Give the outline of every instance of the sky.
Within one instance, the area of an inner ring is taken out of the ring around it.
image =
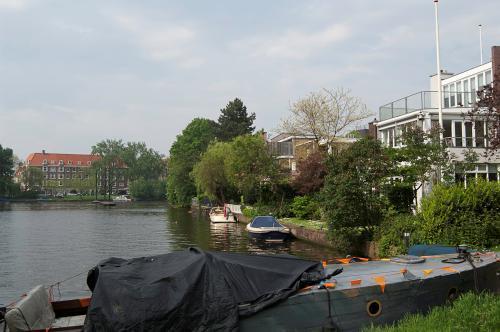
[[[293,102],[323,88],[345,87],[363,100],[377,117],[379,106],[418,91],[429,89],[429,75],[435,72],[434,7],[432,0],[425,0],[233,1],[130,1],[0,0],[0,144],[11,148],[22,159],[32,152],[89,153],[92,145],[106,138],[143,142],[166,156],[176,137],[194,117],[217,119],[221,108],[236,97],[242,99],[249,111],[257,114],[256,127],[274,133]],[[478,24],[483,24],[483,46],[485,61],[490,59],[492,45],[500,45],[499,0],[440,0],[441,63],[443,69],[457,73],[480,64]]]

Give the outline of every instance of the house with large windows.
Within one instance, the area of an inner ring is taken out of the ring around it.
[[[438,96],[438,84],[442,84],[442,98],[443,136],[450,152],[460,161],[464,159],[465,151],[471,149],[476,152],[479,157],[474,169],[465,172],[457,170],[455,176],[456,181],[467,182],[479,177],[489,181],[499,181],[500,163],[500,158],[498,154],[487,157],[484,152],[488,146],[487,131],[487,123],[479,117],[472,118],[469,113],[477,100],[477,91],[492,83],[494,77],[500,76],[500,47],[494,46],[492,50],[492,57],[491,61],[469,69],[457,74],[442,72],[440,83],[436,74],[430,77],[430,90],[415,93],[384,105],[379,108],[379,120],[376,124],[377,130],[377,138],[388,146],[397,147],[401,144],[398,138],[406,126],[411,125],[419,126],[425,131],[429,131],[434,127],[439,127]]]

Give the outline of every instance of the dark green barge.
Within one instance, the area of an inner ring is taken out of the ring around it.
[[[325,281],[335,287],[320,289],[315,287],[302,291],[279,304],[240,321],[241,331],[314,331],[329,328],[342,331],[357,331],[372,324],[377,325],[393,323],[408,313],[425,312],[435,306],[442,305],[456,298],[460,293],[470,291],[487,291],[498,292],[499,284],[497,257],[495,253],[478,254],[471,255],[474,268],[468,260],[456,260],[457,254],[425,257],[421,263],[407,263],[403,260],[399,263],[388,260],[362,262],[344,265],[342,273]],[[340,265],[327,265],[329,271],[337,269]],[[451,263],[442,262],[451,258]]]

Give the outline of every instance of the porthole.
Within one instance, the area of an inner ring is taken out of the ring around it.
[[[367,312],[370,317],[376,317],[380,315],[382,310],[382,306],[379,300],[373,300],[368,302],[366,308]]]
[[[449,302],[453,302],[458,296],[458,289],[455,287],[451,287],[448,292],[447,299]]]

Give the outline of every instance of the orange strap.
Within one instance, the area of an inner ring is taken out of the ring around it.
[[[386,282],[385,277],[381,276],[378,276],[374,277],[375,282],[379,285],[382,293],[384,293],[385,289]]]

